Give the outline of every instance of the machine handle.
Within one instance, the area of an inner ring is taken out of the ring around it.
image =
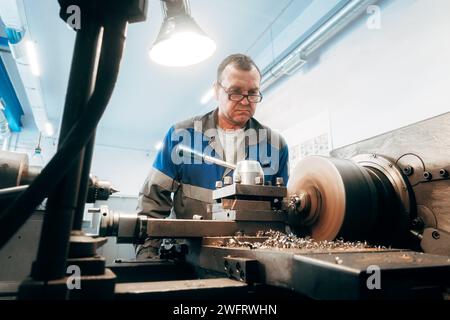
[[[234,170],[236,169],[236,165],[227,162],[216,158],[214,157],[208,156],[192,149],[184,145],[178,144],[177,147],[177,153],[179,154],[181,151],[186,152],[192,155],[197,158],[206,161],[204,162],[208,162],[216,164],[220,166]]]

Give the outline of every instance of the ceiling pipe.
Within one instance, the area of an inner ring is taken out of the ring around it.
[[[266,90],[284,76],[289,76],[299,70],[316,51],[352,22],[357,19],[360,15],[366,11],[369,6],[375,4],[379,0],[350,0],[348,3],[311,33],[308,37],[292,50],[278,58],[278,62],[264,70],[261,82],[261,91]]]

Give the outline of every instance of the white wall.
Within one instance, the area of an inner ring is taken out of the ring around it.
[[[91,169],[91,173],[99,177],[100,179],[109,181],[121,191],[118,195],[125,196],[137,197],[139,191],[152,165],[154,156],[154,152],[148,152],[143,150],[131,149],[127,149],[99,145],[95,146]]]
[[[102,179],[110,181],[120,192],[110,197],[108,201],[99,201],[95,203],[96,208],[102,205],[107,205],[111,210],[131,213],[135,211],[137,203],[137,197],[140,189],[152,165],[155,152],[135,149],[129,149],[113,147],[102,145],[96,145],[94,151],[91,173]],[[135,250],[133,245],[129,244],[117,244],[115,237],[109,237],[107,243],[97,252],[106,258],[107,264],[113,263],[115,259],[131,259],[135,258]],[[85,219],[90,218],[85,215]]]
[[[381,0],[381,30],[369,30],[366,25],[367,15],[360,19],[323,49],[316,61],[310,62],[301,70],[269,93],[257,110],[256,117],[263,123],[283,132],[306,120],[316,117],[320,114],[328,113],[330,118],[332,147],[337,148],[437,115],[450,111],[450,20],[447,15],[450,10],[450,1],[442,0]]]

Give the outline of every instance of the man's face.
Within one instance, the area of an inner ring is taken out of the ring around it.
[[[248,120],[254,115],[257,103],[251,103],[245,97],[241,102],[229,100],[229,94],[259,94],[260,82],[260,75],[257,69],[253,67],[250,71],[241,70],[230,64],[223,71],[220,83],[215,83],[215,96],[219,103],[219,117],[231,126],[244,127]]]

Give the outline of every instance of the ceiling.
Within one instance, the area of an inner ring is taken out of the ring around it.
[[[213,83],[217,66],[224,57],[231,53],[245,52],[255,57],[264,47],[271,46],[268,27],[279,14],[280,16],[272,26],[272,37],[283,31],[283,28],[296,18],[311,4],[312,0],[190,0],[191,11],[194,18],[207,34],[217,42],[217,50],[213,56],[203,63],[185,68],[170,68],[157,65],[148,59],[148,51],[157,35],[162,21],[160,0],[149,0],[149,8],[146,22],[129,25],[126,47],[116,87],[108,107],[102,119],[97,132],[97,143],[111,146],[151,150],[172,124],[194,115],[203,113],[214,107],[214,100],[205,106],[200,103],[201,98]],[[58,127],[61,119],[75,37],[75,33],[67,27],[59,17],[59,6],[57,0],[23,0],[30,34],[36,44],[42,72],[41,83],[44,99],[50,120]]]

